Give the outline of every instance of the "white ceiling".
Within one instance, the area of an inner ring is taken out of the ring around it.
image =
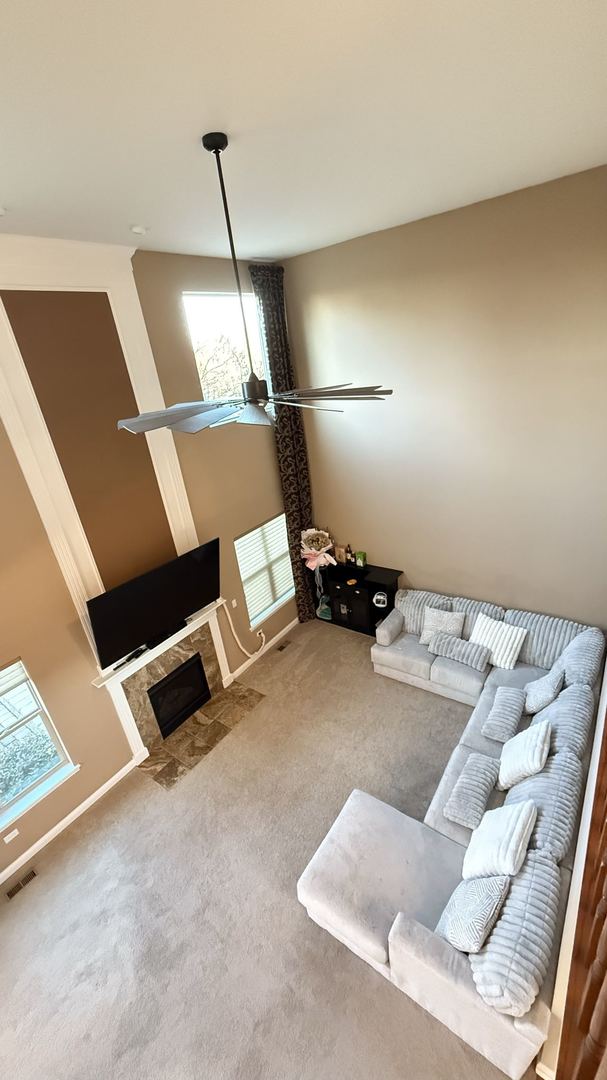
[[[221,255],[227,254],[213,159],[200,148],[199,135],[210,129],[226,130],[233,141],[223,160],[239,254],[245,257],[282,257],[432,214],[607,162],[607,4],[596,0],[305,0],[4,0],[1,19],[0,122],[0,204],[8,207],[0,231],[129,244],[159,250]],[[128,230],[133,222],[151,228],[143,241]]]

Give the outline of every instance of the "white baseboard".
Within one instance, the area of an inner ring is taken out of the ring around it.
[[[230,683],[236,679],[263,655],[276,645],[277,642],[295,627],[299,625],[299,620],[296,618],[289,623],[271,639],[265,643],[265,645],[244,662],[241,666],[231,673]],[[230,685],[226,680],[225,685]]]
[[[4,870],[0,872],[0,884],[14,875],[25,863],[29,862],[32,858],[102,797],[134,768],[149,755],[149,751],[145,749],[135,754],[132,759],[115,774],[59,822]]]
[[[544,1080],[555,1080],[555,1075],[554,1069],[544,1066],[541,1061],[538,1061],[535,1070],[538,1076],[539,1076]]]
[[[135,767],[148,756],[148,749],[136,752],[132,759],[98,789],[73,810],[3,871],[0,871],[0,884],[15,874],[23,865],[31,860],[40,851],[81,815],[85,812]],[[263,655],[276,645],[278,641],[299,624],[298,619],[294,619],[238,668],[230,674],[230,678],[223,680],[226,687],[237,678]]]

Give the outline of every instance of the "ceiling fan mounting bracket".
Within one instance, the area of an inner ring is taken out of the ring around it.
[[[211,132],[202,136],[202,146],[208,151],[214,153],[221,152],[227,148],[228,144],[228,138],[226,134],[222,132]]]

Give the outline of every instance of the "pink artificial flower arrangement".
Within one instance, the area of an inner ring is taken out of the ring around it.
[[[326,565],[336,565],[336,561],[329,552],[333,546],[333,542],[327,531],[313,528],[302,531],[301,538],[301,554],[308,569],[315,570]]]

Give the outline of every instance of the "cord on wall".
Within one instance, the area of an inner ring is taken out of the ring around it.
[[[233,637],[241,651],[247,658],[251,658],[261,652],[265,646],[266,640],[263,630],[257,630],[257,636],[260,640],[260,648],[253,653],[247,651],[242,644],[236,632],[229,609],[226,604],[224,606],[224,611],[227,617]]]

